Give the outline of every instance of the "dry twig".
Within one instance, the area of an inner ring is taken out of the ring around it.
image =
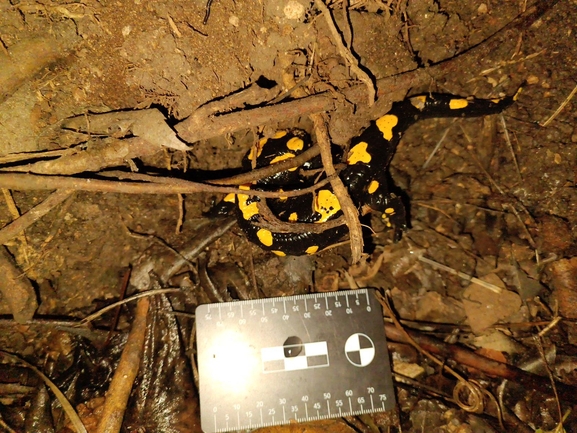
[[[450,130],[452,125],[456,120],[455,118],[452,123],[445,130],[443,134],[436,144],[434,148],[426,160],[422,167],[422,169],[426,169],[430,163],[435,154],[437,153]]]
[[[142,292],[136,294],[120,301],[111,304],[91,314],[80,321],[76,326],[83,326],[91,322],[104,314],[109,311],[117,307],[128,303],[138,299],[145,298],[158,295],[172,293],[180,293],[182,290],[173,288],[171,289],[155,289]]]
[[[544,127],[548,126],[560,113],[575,95],[577,92],[577,84],[568,96],[552,115],[547,119],[543,122],[539,124],[543,127]]]
[[[466,280],[484,287],[498,294],[504,290],[499,287],[459,271],[444,265],[422,256],[419,256],[418,259],[423,262],[428,264],[435,268],[443,270],[459,277]]]
[[[130,111],[117,111],[100,114],[95,114],[88,116],[82,115],[67,119],[62,124],[63,128],[85,133],[110,136],[116,138],[131,136],[139,137],[159,149],[165,147],[183,151],[190,150],[190,147],[180,140],[172,129],[166,122],[165,116],[157,109],[153,108]]]
[[[209,183],[216,185],[239,185],[248,184],[278,173],[285,171],[291,168],[298,167],[321,153],[318,146],[315,145],[295,157],[273,164],[260,168],[254,169],[248,172],[222,179],[206,181]]]
[[[362,235],[362,230],[357,209],[348,193],[347,189],[341,179],[336,175],[336,171],[333,165],[332,160],[331,146],[326,125],[325,118],[322,114],[313,114],[310,116],[313,121],[318,144],[320,148],[322,161],[327,177],[329,177],[332,188],[341,206],[349,232],[351,241],[352,263],[357,263],[361,260],[364,246]]]
[[[337,50],[357,77],[363,82],[366,87],[368,96],[368,106],[372,106],[374,104],[376,97],[376,91],[375,84],[369,75],[360,67],[357,59],[343,41],[343,39],[334,22],[331,12],[324,2],[324,0],[316,0],[315,4],[321,11],[324,16],[333,40],[337,47]]]
[[[29,280],[18,268],[16,263],[4,246],[0,245],[0,291],[4,302],[8,304],[11,313],[16,321],[20,323],[24,323],[31,320],[38,306],[36,295],[34,288]]]
[[[138,137],[124,139],[92,139],[86,145],[86,149],[77,149],[73,152],[69,152],[56,159],[39,161],[28,164],[23,164],[0,169],[6,172],[23,172],[39,174],[68,175],[86,172],[95,172],[113,166],[121,166],[131,159],[144,157],[153,155],[161,149],[157,146],[152,144],[145,139]],[[30,157],[38,159],[34,156]]]
[[[32,190],[63,189],[99,192],[112,192],[130,194],[175,194],[179,193],[186,194],[202,192],[246,194],[246,190],[242,190],[238,188],[212,185],[187,181],[182,179],[172,178],[166,178],[129,173],[123,174],[133,179],[137,178],[150,180],[150,182],[128,182],[107,180],[91,178],[80,178],[64,176],[50,176],[16,173],[0,173],[0,188],[5,188],[17,190]],[[311,187],[293,191],[277,192],[255,190],[250,193],[256,196],[268,198],[277,198],[281,196],[292,197],[306,194],[318,189],[318,184]]]
[[[146,332],[147,318],[150,302],[149,298],[143,298],[138,301],[134,320],[125,346],[122,353],[119,363],[107,392],[106,399],[100,421],[97,428],[97,433],[116,433],[120,431],[126,407],[134,382],[138,373],[143,352]]]
[[[508,147],[511,153],[512,157],[516,170],[519,180],[520,181],[522,181],[521,173],[519,167],[516,155],[512,145],[505,120],[505,119],[502,113],[501,113],[499,117],[500,117],[501,124],[503,128],[504,136]]]
[[[0,229],[0,245],[5,244],[38,220],[73,194],[73,190],[57,190],[42,202],[11,223]]]

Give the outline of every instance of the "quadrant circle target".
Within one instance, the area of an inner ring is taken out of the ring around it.
[[[364,367],[369,365],[375,357],[375,347],[372,339],[365,334],[361,333],[355,333],[348,337],[345,343],[345,354],[348,361],[352,364],[358,367]]]

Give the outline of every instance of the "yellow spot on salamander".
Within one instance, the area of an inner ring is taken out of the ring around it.
[[[223,201],[233,203],[235,202],[235,194],[233,193],[229,193],[224,197]]]
[[[239,185],[239,189],[244,190],[250,190],[250,185],[245,184],[243,185]]]
[[[331,217],[337,213],[341,208],[339,201],[334,193],[328,190],[320,190],[315,198],[314,207],[315,212],[318,212],[321,216],[317,223],[322,223],[327,221]]]
[[[286,256],[286,254],[284,252],[276,250],[271,251],[278,256]]]
[[[249,220],[253,216],[259,214],[258,206],[257,202],[254,201],[248,204],[249,196],[245,194],[238,194],[238,206],[242,213],[245,220]]]
[[[491,99],[491,103],[492,102],[495,104],[497,104],[501,102],[503,100],[499,98],[494,98],[496,99]]]
[[[255,158],[255,152],[256,154],[256,158],[258,158],[261,154],[264,146],[267,142],[268,140],[267,138],[263,138],[259,140],[259,142],[251,147],[249,154],[247,158],[251,161]]]
[[[360,142],[351,149],[348,156],[347,161],[348,165],[353,165],[359,162],[365,163],[369,163],[371,160],[371,155],[367,152],[367,148],[368,144],[365,142]]]
[[[449,102],[449,108],[453,110],[466,108],[469,104],[469,102],[465,99],[451,99]]]
[[[273,137],[275,139],[279,139],[287,135],[287,131],[283,130],[278,130],[280,131],[276,131]]]
[[[394,208],[387,208],[381,216],[381,218],[384,224],[388,227],[392,227],[392,224],[389,218],[389,216],[396,214]]]
[[[421,111],[424,109],[426,103],[427,97],[426,95],[420,95],[410,98],[410,100],[411,104],[416,108]]]
[[[302,150],[304,146],[304,144],[303,140],[297,137],[293,137],[288,141],[286,145],[289,150],[295,151]]]
[[[285,153],[283,154],[278,156],[274,158],[270,161],[270,164],[272,164],[289,159],[295,157],[295,155],[291,153]],[[289,171],[293,171],[297,170],[298,167],[292,167],[294,168],[290,168]]]
[[[295,157],[295,155],[291,153],[285,153],[283,154],[278,156],[272,159],[270,162],[272,164]]]
[[[278,199],[283,202],[287,200],[289,198],[286,196],[279,196]],[[278,191],[280,194],[280,192],[284,192],[284,191],[281,187]]]
[[[257,235],[258,238],[262,244],[268,247],[270,247],[273,243],[273,239],[272,234],[269,230],[263,229],[262,228],[258,230]]]
[[[390,228],[392,225],[388,216],[384,214],[382,216],[382,220],[385,225]]]
[[[315,245],[316,246],[311,246],[306,249],[305,252],[310,255],[314,254],[318,251],[319,247]]]
[[[387,114],[376,120],[376,124],[378,128],[381,132],[386,140],[391,140],[393,136],[393,129],[398,123],[399,118],[395,115]]]
[[[296,212],[294,212],[290,214],[288,220],[292,222],[294,222],[298,221],[298,216]]]
[[[248,160],[252,161],[254,158],[255,151],[255,147],[253,146],[252,146],[249,153],[247,157],[248,159]]]
[[[368,192],[369,194],[373,194],[379,187],[379,182],[375,180],[372,180],[370,184],[369,183]]]

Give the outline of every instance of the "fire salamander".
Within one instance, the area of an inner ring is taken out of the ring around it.
[[[344,159],[346,166],[339,174],[360,214],[379,212],[385,225],[394,229],[398,238],[407,226],[405,209],[400,198],[393,193],[387,182],[387,171],[403,132],[411,125],[420,119],[444,117],[472,117],[499,113],[514,102],[519,92],[513,96],[487,100],[471,98],[463,98],[445,94],[431,94],[416,96],[395,103],[387,114],[375,120],[358,136],[352,139],[348,153]],[[239,225],[250,241],[280,256],[313,254],[339,241],[348,232],[345,225],[327,224],[342,215],[341,206],[330,186],[323,186],[314,193],[293,197],[282,197],[262,200],[250,194],[250,190],[286,191],[300,189],[313,185],[322,175],[322,165],[319,156],[300,167],[276,174],[253,184],[240,187],[247,190],[246,194],[229,194],[221,204],[225,207],[234,208]],[[273,137],[261,139],[244,158],[243,165],[245,169],[258,168],[294,157],[313,146],[309,135],[300,130],[278,131]],[[291,223],[294,228],[296,223],[326,224],[326,229],[291,231]],[[273,224],[264,224],[266,216],[261,212],[264,203],[277,220],[278,231]],[[279,226],[278,220],[284,223]]]

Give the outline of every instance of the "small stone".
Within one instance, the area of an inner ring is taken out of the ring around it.
[[[530,27],[530,28],[535,29],[537,29],[541,27],[543,23],[543,20],[541,19],[537,19]]]
[[[495,79],[491,77],[487,77],[487,80],[492,87],[496,87],[498,84],[497,80],[495,80]]]
[[[571,227],[564,219],[551,215],[545,215],[537,219],[538,225],[538,230],[536,233],[536,239],[540,247],[540,250],[561,255],[569,248],[571,247],[573,240],[572,241]]]
[[[483,3],[481,3],[478,8],[477,13],[481,15],[486,14],[488,12],[488,8],[487,4]]]
[[[537,76],[533,75],[529,75],[526,80],[526,83],[530,85],[536,84],[539,82],[539,78]]]
[[[305,15],[305,9],[304,5],[294,0],[290,0],[285,6],[283,10],[284,14],[287,19],[296,20],[302,20]]]
[[[232,26],[237,27],[239,26],[240,20],[237,16],[233,15],[229,17],[229,22]]]

